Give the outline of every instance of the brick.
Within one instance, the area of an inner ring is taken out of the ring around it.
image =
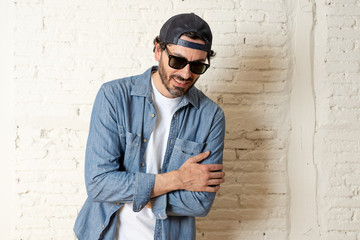
[[[331,230],[335,230],[340,231],[342,230],[347,231],[357,231],[359,226],[359,222],[340,222],[336,220],[337,221],[330,221],[328,222],[330,231]]]
[[[335,200],[334,198],[332,205],[333,207],[346,208],[359,208],[360,204],[360,203],[359,199],[355,198],[336,198]]]
[[[268,24],[262,23],[264,24],[256,23],[243,23],[238,25],[237,26],[237,32],[242,33],[246,33],[255,34],[253,33],[268,35],[266,34],[280,35],[284,34],[284,31],[282,27],[277,25],[278,24]]]
[[[184,10],[190,10],[190,11],[194,9],[214,9],[218,10],[221,9],[230,10],[234,9],[234,3],[230,1],[213,1],[215,0],[210,1],[202,0],[198,0],[200,1],[192,2],[190,3],[192,4],[187,4],[189,3],[184,1],[174,2],[173,8],[179,10],[177,11]]]
[[[351,18],[352,17],[336,16],[337,17],[333,16],[327,18],[328,22],[328,26],[331,27],[352,27],[356,24],[355,19]]]
[[[254,184],[267,183],[269,182],[274,183],[282,183],[286,178],[285,179],[285,174],[280,172],[281,173],[271,172],[262,172],[258,173],[242,173],[238,175],[237,182],[241,183],[245,183],[250,182]]]
[[[239,72],[235,75],[235,79],[240,79],[244,81],[253,81],[270,82],[274,82],[281,81],[286,78],[286,71],[272,70],[257,71],[251,70],[248,71],[243,71]]]
[[[347,78],[349,82],[354,82],[359,83],[360,81],[360,74],[356,73],[349,73],[348,75],[347,73]]]
[[[270,68],[275,69],[284,69],[284,70],[288,68],[289,63],[289,59],[287,58],[273,58],[269,59],[270,61]]]
[[[241,65],[240,64],[239,62],[233,60],[235,59],[231,57],[228,58],[217,58],[213,59],[211,63],[212,67],[216,68],[227,69],[239,69]]]
[[[336,4],[334,5],[329,5],[331,6],[329,9],[329,15],[334,16],[339,16],[337,15],[344,16],[359,16],[360,14],[360,7],[357,5],[351,5],[353,4],[345,5]]]
[[[44,228],[50,227],[49,220],[45,218],[34,218],[32,217],[24,216],[17,219],[16,220],[18,224],[18,228],[26,229],[27,228]]]
[[[238,16],[237,19],[241,22],[263,22],[265,18],[265,14],[266,13],[257,11],[253,11],[249,10],[251,11],[241,11]],[[241,26],[241,23],[240,24]]]
[[[325,233],[321,236],[320,240],[336,240],[340,239],[347,240],[357,240],[356,234],[355,232],[343,231],[342,232],[336,231],[330,231]]]
[[[356,4],[357,2],[357,0],[327,0],[326,3],[326,4],[330,5],[335,4]],[[341,8],[341,5],[340,6]]]
[[[209,21],[210,26],[212,26],[211,22],[219,22],[217,21],[226,22],[232,22],[235,20],[236,14],[234,11],[217,11],[211,10],[213,11],[208,11],[204,13],[204,18],[208,23]]]
[[[241,162],[237,163],[235,167],[234,168],[235,171],[244,171],[249,172],[264,171],[265,169],[265,164],[263,162],[259,161],[252,161],[250,162],[244,162],[246,163]]]
[[[328,73],[345,72],[358,72],[359,70],[359,65],[358,63],[348,62],[335,62],[331,61],[326,64],[327,70]]]
[[[331,51],[335,49],[340,52],[341,51],[345,52],[344,51],[348,52],[355,49],[355,45],[354,41],[350,40],[332,39],[331,39],[328,44],[328,48],[330,52]]]
[[[244,59],[241,64],[242,66],[241,68],[245,70],[263,70],[270,69],[270,63],[268,59]]]
[[[270,151],[264,150],[249,151],[241,150],[237,150],[237,155],[240,160],[249,160],[247,161],[256,160],[278,160],[284,157],[284,150],[279,150],[273,149],[275,150],[268,150]]]
[[[330,100],[330,104],[332,104],[335,106],[343,107],[348,108],[355,108],[360,107],[360,100],[357,96],[353,97],[342,96],[338,97],[339,96],[335,96]]]
[[[338,208],[334,208],[336,209],[331,209],[328,214],[330,220],[340,221],[344,222],[343,221],[347,222],[351,221],[352,218],[354,213],[352,210],[348,209]]]
[[[273,217],[275,210],[271,210],[263,209],[265,210],[255,209],[241,209],[236,211],[229,209],[230,210],[221,209],[217,210],[212,210],[207,219],[215,221],[222,220],[241,220],[239,221],[246,220],[255,220],[259,217],[264,219],[268,219]]]
[[[268,83],[264,83],[264,92],[267,93],[275,93],[282,92],[284,91],[286,86],[286,82],[285,81],[283,82],[278,82]]]
[[[214,48],[216,52],[216,58],[223,58],[234,57],[235,55],[235,50],[233,46],[218,46]]]
[[[221,82],[225,81],[228,82],[232,81],[233,77],[233,70],[231,69],[218,68],[214,68],[211,66],[209,70],[204,74],[196,84],[200,83],[202,82],[207,83],[211,86],[212,82]],[[212,65],[212,60],[211,63]]]
[[[280,11],[284,10],[285,6],[281,3],[276,1],[266,1],[268,2],[263,1],[259,1],[243,0],[245,1],[241,1],[241,7],[246,10],[256,10],[275,11]]]
[[[235,149],[239,149],[237,148],[244,149],[253,149],[255,146],[254,142],[248,140],[242,139],[244,140],[225,140],[225,144],[226,148]]]
[[[328,30],[329,37],[333,38],[344,39],[357,39],[360,37],[360,33],[356,29],[346,28],[339,28],[333,27]]]
[[[240,81],[236,82],[236,85],[231,83],[224,83],[222,84],[214,83],[209,86],[210,91],[214,92],[227,93],[261,93],[263,90],[263,86],[261,83],[246,81]]]
[[[334,84],[332,91],[335,96],[346,96],[344,95],[351,96],[355,96],[358,94],[360,87],[360,83],[356,84],[357,83],[349,83],[347,84]]]
[[[248,57],[278,57],[282,58],[286,56],[286,52],[284,48],[279,48],[266,46],[262,46],[260,47],[256,46],[254,49],[254,47],[244,48],[246,49],[241,49],[238,54],[243,57],[245,58]]]
[[[359,49],[354,49],[356,50],[348,51],[344,51],[346,52],[340,51],[331,51],[327,54],[327,58],[328,60],[339,61],[359,61],[360,59],[360,55],[359,57],[360,51]]]
[[[56,218],[51,218],[49,219],[50,223],[51,228],[52,227],[56,227],[58,229],[70,229],[72,228],[74,223],[70,220],[72,219]]]
[[[284,46],[288,40],[286,35],[281,34],[279,35],[272,35],[274,34],[269,35],[249,34],[247,32],[246,36],[244,36],[246,45],[254,46],[259,47],[267,46],[280,47],[284,47]],[[267,54],[266,49],[268,48],[261,48],[264,53],[264,55],[263,56]]]
[[[288,21],[288,17],[284,11],[268,11],[266,15],[265,21],[267,22],[276,23],[286,23]]]
[[[344,186],[338,186],[336,187],[331,187],[326,194],[326,196],[333,197],[351,197],[355,196],[355,192],[348,187]]]
[[[247,139],[253,139],[251,140],[262,139],[272,139],[276,137],[276,132],[272,131],[255,131],[253,132],[247,133],[246,136]]]

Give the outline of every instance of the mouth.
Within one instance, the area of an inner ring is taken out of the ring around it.
[[[188,79],[190,80],[181,79],[177,77],[172,77],[172,79],[173,79],[176,86],[181,87],[186,87],[192,83],[192,80]]]

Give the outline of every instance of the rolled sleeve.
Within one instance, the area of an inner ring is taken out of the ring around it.
[[[100,89],[95,100],[92,114],[86,152],[85,163],[85,182],[88,195],[93,201],[119,203],[134,203],[134,210],[140,211],[150,199],[152,189],[155,181],[155,175],[137,172],[129,172],[124,170],[120,170],[124,156],[123,154],[125,147],[121,142],[119,138],[120,134],[117,119],[117,113],[113,105],[115,101],[110,91],[103,85]]]
[[[133,210],[134,212],[138,212],[142,210],[147,204],[150,200],[151,195],[153,187],[154,187],[155,179],[155,175],[146,173],[137,172],[136,175],[136,189],[133,200]]]

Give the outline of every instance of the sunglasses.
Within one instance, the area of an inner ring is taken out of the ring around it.
[[[210,66],[210,64],[208,64],[196,61],[189,61],[186,59],[185,58],[172,55],[170,55],[166,47],[165,48],[165,52],[167,55],[169,59],[168,64],[171,68],[177,69],[181,69],[185,67],[188,63],[190,67],[190,71],[195,74],[203,74]]]

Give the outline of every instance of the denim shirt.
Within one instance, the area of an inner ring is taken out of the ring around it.
[[[80,240],[93,240],[97,239],[114,240],[117,222],[116,212],[121,208],[124,203],[133,203],[133,210],[137,212],[143,209],[150,200],[156,220],[154,239],[168,240],[177,239],[195,239],[196,234],[195,225],[195,217],[202,217],[207,215],[215,197],[215,193],[178,190],[150,199],[155,180],[155,175],[147,173],[144,157],[145,150],[156,121],[156,113],[151,94],[151,73],[158,68],[153,66],[141,75],[112,81],[102,85],[96,97],[93,108],[85,157],[85,181],[88,197],[78,215],[74,228],[75,233]],[[185,95],[172,118],[165,156],[161,171],[163,173],[176,170],[189,158],[207,150],[211,152],[210,156],[201,162],[205,164],[216,163],[222,163],[222,159],[224,143],[225,121],[224,114],[220,107],[193,85]]]

